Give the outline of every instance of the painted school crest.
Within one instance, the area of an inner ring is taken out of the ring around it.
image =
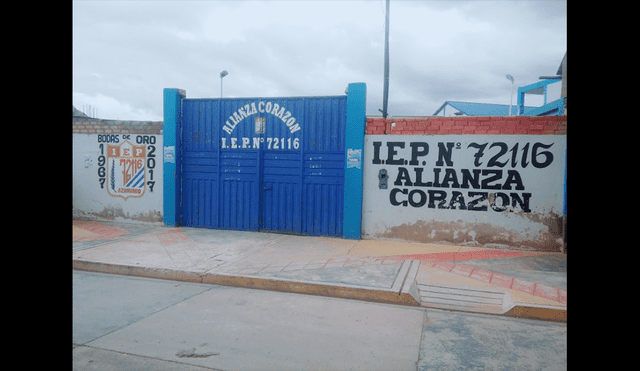
[[[106,176],[108,193],[112,196],[123,197],[125,200],[130,197],[141,197],[145,191],[145,163],[146,157],[144,145],[134,145],[126,140],[121,143],[115,145],[107,144],[107,172]]]

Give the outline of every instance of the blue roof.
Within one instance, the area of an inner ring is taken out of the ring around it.
[[[444,109],[447,104],[468,116],[509,116],[509,105],[496,104],[476,103],[467,102],[446,101],[432,116],[437,116],[440,111]],[[537,107],[532,107],[524,106],[524,116],[529,112]],[[517,105],[513,104],[511,110],[513,115],[517,115]]]

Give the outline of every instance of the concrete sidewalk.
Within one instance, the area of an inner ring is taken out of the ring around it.
[[[566,254],[490,249],[483,248],[373,240],[361,240],[194,228],[73,220],[73,269],[159,278],[347,298],[370,301],[561,321],[566,321]]]

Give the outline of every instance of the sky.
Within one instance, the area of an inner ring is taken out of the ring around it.
[[[367,86],[367,116],[380,116],[383,102],[385,18],[385,0],[201,1],[157,1],[73,0],[72,51],[73,105],[91,116],[105,119],[163,121],[163,88],[185,89],[187,98],[221,98],[220,72],[225,69],[229,73],[223,80],[223,97],[281,97],[343,95],[349,82],[364,82]],[[446,101],[510,104],[512,85],[505,74],[515,77],[513,100],[515,106],[517,87],[540,81],[539,76],[555,75],[567,48],[567,0],[435,1],[390,0],[388,116],[430,116]],[[542,104],[541,96],[526,96],[526,105],[538,106]],[[560,96],[558,83],[551,85],[548,101]]]

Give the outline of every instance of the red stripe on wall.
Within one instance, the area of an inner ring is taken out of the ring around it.
[[[366,134],[417,135],[439,135],[456,134],[475,135],[496,134],[507,135],[511,134],[528,135],[567,135],[567,115],[560,116],[528,116],[506,117],[499,116],[491,117],[476,116],[454,117],[435,117],[385,118],[367,118]]]

